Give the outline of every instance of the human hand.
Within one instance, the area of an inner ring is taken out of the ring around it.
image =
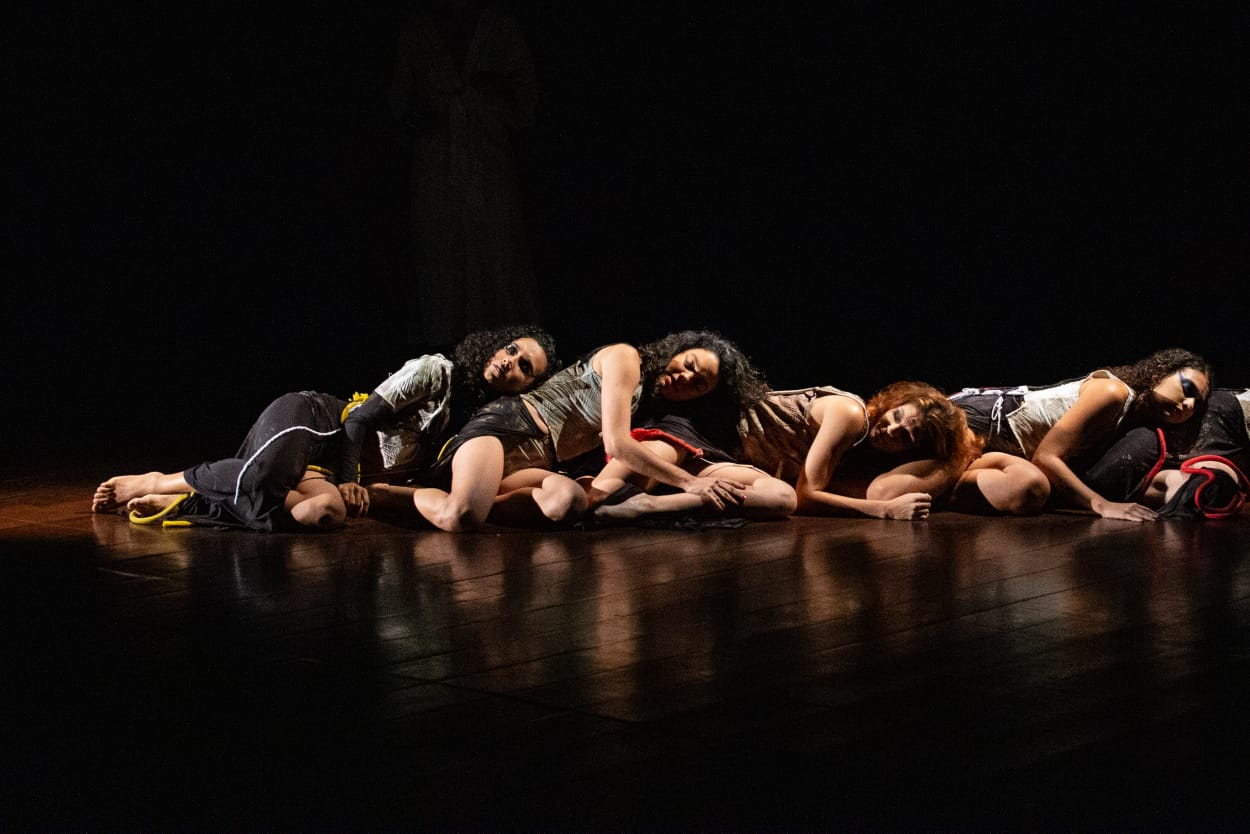
[[[881,517],[887,519],[920,521],[925,520],[929,517],[932,502],[931,495],[927,493],[907,493],[884,503]]]
[[[1129,502],[1125,503],[1104,501],[1096,501],[1091,507],[1098,515],[1104,518],[1140,522],[1157,521],[1157,512],[1140,504]]]
[[[348,517],[363,517],[367,515],[370,502],[368,490],[364,487],[355,483],[346,483],[338,485],[341,496],[346,506]]]
[[[728,506],[742,504],[745,500],[747,485],[743,483],[728,479],[713,477],[697,477],[683,487],[684,492],[699,496],[705,505],[709,505],[719,510],[723,510]]]

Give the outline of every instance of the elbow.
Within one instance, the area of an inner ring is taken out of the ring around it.
[[[819,514],[821,511],[821,504],[815,497],[814,493],[809,489],[797,489],[796,487],[794,500],[795,506],[793,513],[803,515]]]
[[[1060,470],[1056,464],[1059,460],[1055,455],[1035,455],[1031,461],[1042,473],[1049,483],[1053,485],[1059,483],[1058,474]]]
[[[605,453],[608,458],[621,458],[627,454],[630,438],[604,437],[603,441]]]

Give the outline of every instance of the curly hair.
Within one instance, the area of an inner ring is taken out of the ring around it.
[[[1213,370],[1207,360],[1193,352],[1180,348],[1166,348],[1157,351],[1131,364],[1113,367],[1108,370],[1132,388],[1138,396],[1152,389],[1167,377],[1186,368],[1192,368],[1206,375],[1211,385],[1214,386]]]
[[[557,356],[555,340],[547,331],[535,325],[522,324],[472,332],[454,347],[453,356],[451,408],[453,425],[460,425],[481,406],[500,395],[483,378],[483,369],[495,353],[516,339],[533,338],[547,355],[547,366],[543,372],[537,375],[532,387],[536,386],[560,369],[561,363]]]
[[[952,403],[940,390],[926,383],[912,380],[904,380],[887,385],[876,393],[866,404],[868,424],[872,427],[889,411],[907,403],[913,404],[918,408],[921,424],[917,432],[919,444],[913,455],[917,458],[931,458],[948,462],[948,467],[960,472],[979,456],[983,441],[975,436],[969,429],[964,411]]]
[[[737,422],[747,409],[766,395],[768,387],[763,375],[739,346],[715,331],[705,330],[680,330],[639,346],[643,397],[637,415],[641,419],[662,413],[685,414],[695,421],[711,439],[726,448],[737,442]],[[697,348],[708,350],[717,356],[720,363],[717,385],[708,394],[686,403],[673,403],[661,400],[656,395],[657,382],[660,375],[674,357],[684,351]]]
[[[737,345],[717,332],[705,330],[684,330],[674,332],[639,347],[643,390],[649,396],[654,394],[659,375],[676,355],[687,350],[699,348],[710,351],[718,357],[720,363],[718,384],[707,397],[716,397],[738,409],[743,409],[762,398],[768,390],[763,375]]]
[[[1207,377],[1210,389],[1214,388],[1214,372],[1209,362],[1197,354],[1182,348],[1165,348],[1154,352],[1132,364],[1112,367],[1107,369],[1131,388],[1136,395],[1125,421],[1126,426],[1144,425],[1155,426],[1151,414],[1153,388],[1169,376],[1187,368],[1200,371]],[[1174,442],[1189,443],[1195,438],[1202,422],[1200,418],[1206,407],[1205,398],[1196,404],[1195,412],[1185,425],[1170,428]]]

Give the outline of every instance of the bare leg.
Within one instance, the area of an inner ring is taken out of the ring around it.
[[[631,521],[650,514],[684,512],[699,513],[711,516],[738,517],[759,520],[774,520],[789,517],[797,507],[797,497],[794,489],[788,484],[751,467],[732,464],[707,466],[699,475],[720,477],[746,484],[743,501],[719,510],[705,503],[700,496],[686,493],[656,495],[645,493],[635,496],[615,505],[600,504],[595,510],[596,519],[619,521]],[[595,483],[604,487],[614,486],[611,480],[596,478]]]
[[[499,494],[487,520],[492,523],[515,527],[537,528],[566,526],[580,517],[587,508],[587,495],[581,484],[566,476],[541,469],[527,469],[511,474],[502,481]]]
[[[369,496],[369,510],[371,515],[393,518],[397,517],[406,519],[411,517],[420,518],[416,513],[413,498],[416,488],[407,486],[382,483],[374,483],[366,486]]]
[[[485,523],[492,508],[502,480],[505,456],[502,443],[497,437],[483,436],[468,440],[456,452],[452,464],[452,482],[450,492],[435,488],[424,488],[413,490],[413,502],[420,515],[439,529],[450,532],[460,532],[478,529]]]
[[[1193,475],[1176,469],[1169,469],[1158,472],[1139,501],[1145,506],[1155,509],[1163,508],[1178,491]],[[1223,471],[1236,481],[1238,477],[1234,469],[1217,461],[1204,461],[1192,465],[1196,469],[1210,469],[1214,471]]]
[[[961,475],[952,492],[947,508],[954,511],[978,514],[999,514],[1030,515],[1042,512],[1050,495],[1050,485],[1044,474],[1037,466],[1022,457],[999,452],[987,452],[977,459]]]
[[[1142,505],[1156,509],[1163,507],[1183,484],[1189,479],[1190,475],[1182,472],[1178,469],[1170,469],[1158,472],[1141,496],[1139,501]]]
[[[599,504],[594,511],[594,518],[598,521],[624,523],[655,514],[687,512],[700,512],[703,508],[703,502],[699,496],[687,493],[677,493],[661,495],[655,495],[643,492],[617,504]]]
[[[715,465],[698,473],[702,476],[712,475],[747,484],[742,504],[728,506],[721,514],[759,520],[772,520],[786,518],[797,510],[797,494],[792,486],[753,467],[735,464],[731,465]]]
[[[192,491],[181,473],[170,473],[150,472],[145,474],[116,476],[105,481],[96,488],[92,504],[92,511],[96,513],[110,513],[121,512],[132,499],[154,494],[161,495],[174,495]]]
[[[654,486],[646,480],[638,476],[626,465],[613,458],[592,480],[587,491],[594,496],[596,504],[616,492],[630,482],[645,490]],[[643,441],[643,446],[662,460],[676,464],[679,459],[675,448],[667,443],[656,441]]]
[[[597,508],[607,498],[628,484],[632,484],[645,491],[653,490],[657,485],[653,480],[640,476],[619,460],[613,459],[595,476],[586,489],[592,508]],[[679,466],[688,454],[684,449],[679,449],[670,443],[660,440],[644,440],[641,444],[655,456],[664,461]],[[674,511],[682,508],[674,507]],[[697,504],[702,503],[700,498]]]
[[[294,520],[301,525],[320,530],[328,530],[340,527],[346,522],[346,506],[337,487],[320,473],[309,471],[303,477],[295,489],[288,492],[285,505]]]

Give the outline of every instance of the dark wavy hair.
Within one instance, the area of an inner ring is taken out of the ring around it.
[[[641,421],[662,414],[682,414],[695,422],[706,435],[724,449],[730,449],[738,442],[737,423],[746,409],[766,395],[768,387],[763,374],[739,346],[717,332],[709,330],[680,330],[639,346],[643,398],[636,415]],[[720,363],[718,383],[710,393],[691,401],[682,403],[667,402],[656,396],[656,385],[660,374],[676,354],[695,348],[705,349],[716,355]]]
[[[638,347],[641,360],[642,387],[645,396],[654,397],[658,376],[675,356],[684,351],[696,348],[708,350],[718,357],[720,364],[718,385],[704,398],[715,397],[742,410],[766,395],[767,387],[762,374],[736,344],[713,330],[684,330],[674,332]]]
[[[537,375],[531,388],[537,386],[561,368],[553,335],[536,325],[520,324],[493,329],[476,331],[469,334],[454,348],[453,356],[451,408],[453,425],[458,426],[483,405],[501,395],[484,380],[483,371],[487,363],[495,353],[516,339],[528,337],[534,339],[547,355],[547,366],[542,374]]]
[[[1197,354],[1181,348],[1166,348],[1157,351],[1131,364],[1113,367],[1108,370],[1131,387],[1139,397],[1156,386],[1167,377],[1187,367],[1203,372],[1214,388],[1214,377],[1213,370],[1207,360]]]
[[[906,403],[912,403],[918,408],[921,424],[918,432],[919,446],[908,455],[917,459],[931,458],[944,461],[949,469],[960,472],[980,455],[982,443],[968,428],[965,412],[953,403],[938,389],[926,383],[912,380],[903,380],[886,386],[876,393],[865,405],[869,425],[873,426],[889,411]]]
[[[1208,393],[1215,388],[1214,372],[1209,362],[1201,356],[1186,349],[1172,347],[1158,350],[1131,364],[1107,368],[1110,372],[1123,381],[1135,392],[1136,396],[1125,421],[1125,428],[1137,425],[1155,426],[1155,422],[1150,418],[1151,394],[1154,387],[1171,375],[1186,368],[1193,368],[1207,376],[1209,384]],[[1191,441],[1198,431],[1206,404],[1204,399],[1197,403],[1193,416],[1181,426],[1169,427],[1168,431],[1179,444]]]

